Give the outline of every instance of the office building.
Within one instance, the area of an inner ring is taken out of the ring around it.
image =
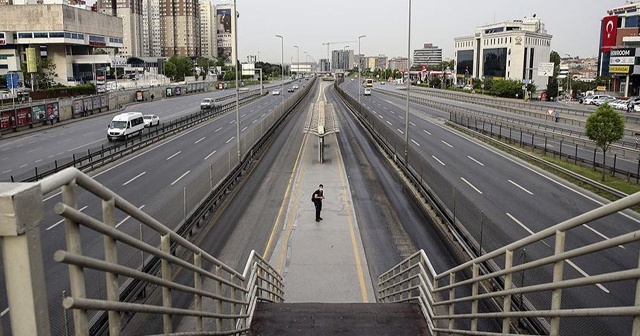
[[[45,58],[55,65],[55,81],[66,86],[77,81],[92,80],[96,64],[110,63],[109,55],[94,55],[94,48],[100,48],[107,51],[123,47],[123,19],[116,17],[95,12],[73,6],[58,4],[41,4],[39,5],[9,5],[3,6],[0,12],[0,20],[2,27],[0,33],[0,75],[5,75],[9,72],[20,72],[26,70],[22,68],[22,64],[27,61],[26,52],[27,47],[34,47],[39,49],[38,57]],[[49,20],[41,20],[45,16]],[[26,27],[25,22],[30,23]]]
[[[418,49],[414,50],[413,59],[413,64],[416,65],[430,67],[438,65],[442,62],[442,49],[430,43],[425,43],[422,49]]]
[[[540,19],[534,15],[523,19],[491,24],[478,27],[473,35],[455,38],[455,71],[458,83],[463,84],[471,78],[490,78],[495,79],[506,78],[535,84],[538,90],[545,90],[548,82],[548,77],[539,75],[537,70],[540,63],[549,63],[552,35],[548,34]]]
[[[339,69],[342,70],[350,70],[355,66],[354,61],[354,50],[333,50],[332,55],[331,70],[334,71]]]

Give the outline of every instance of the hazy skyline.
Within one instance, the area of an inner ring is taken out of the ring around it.
[[[327,56],[327,46],[321,43],[348,41],[354,42],[331,45],[331,50],[342,49],[346,46],[358,54],[358,35],[367,35],[361,41],[361,53],[369,56],[383,54],[389,57],[407,57],[407,33],[408,1],[345,0],[302,1],[298,0],[254,1],[237,0],[238,11],[240,16],[238,20],[238,44],[240,62],[246,61],[248,55],[258,55],[261,61],[280,63],[281,53],[281,43],[276,34],[284,36],[284,63],[297,61],[297,50],[293,46],[298,44],[301,63],[305,61],[305,51],[316,61]],[[548,33],[552,35],[551,48],[561,55],[596,57],[598,52],[600,21],[608,9],[626,4],[625,0],[568,0],[562,1],[540,0],[534,1],[512,0],[471,0],[429,1],[412,0],[411,51],[421,48],[424,43],[432,43],[443,49],[443,58],[454,58],[454,37],[472,35],[477,26],[522,18],[535,14],[542,20]],[[214,4],[231,3],[213,0]]]

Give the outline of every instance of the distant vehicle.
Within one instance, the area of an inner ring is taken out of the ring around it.
[[[614,97],[606,96],[594,100],[593,103],[593,104],[597,106],[601,106],[605,104],[606,103],[610,103],[616,99]]]
[[[291,87],[295,90],[298,90],[299,88],[300,87],[296,84]]]
[[[363,86],[366,87],[373,87],[373,79],[365,79],[363,83]]]
[[[468,91],[472,91],[473,90],[473,86],[468,84],[464,86],[463,89],[464,90]]]
[[[280,90],[275,89],[275,90],[272,91],[272,95],[280,95]]]
[[[146,114],[148,115],[143,115],[144,125],[145,127],[158,126],[160,122],[159,116],[151,114]]]
[[[583,104],[590,105],[595,105],[595,100],[597,100],[605,97],[609,97],[614,98],[608,95],[593,95],[591,96],[584,97],[583,102]]]
[[[292,87],[291,87],[287,89],[287,92],[293,92],[296,90]]]
[[[215,103],[213,98],[205,98],[201,101],[200,106],[201,110],[210,109],[216,108],[215,107]]]
[[[386,82],[382,81],[381,80],[380,85],[385,85],[385,83]]]
[[[372,92],[371,88],[365,88],[364,91],[364,95],[366,96],[370,96]]]
[[[112,141],[114,139],[126,139],[132,136],[142,134],[144,127],[143,113],[138,112],[129,112],[123,113],[114,116],[111,122],[108,126],[107,133],[107,137],[108,141]]]

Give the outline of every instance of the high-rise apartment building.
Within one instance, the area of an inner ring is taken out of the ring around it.
[[[396,57],[389,60],[389,68],[392,70],[398,70],[403,72],[409,70],[409,60],[405,57]]]
[[[160,0],[160,34],[161,56],[170,57],[175,55],[184,56],[200,56],[200,7],[197,0]]]
[[[337,69],[346,70],[351,70],[354,66],[354,50],[332,50],[332,60],[331,65],[332,71]]]
[[[142,18],[143,10],[142,0],[125,0],[125,1],[116,1],[116,16],[122,19],[123,25],[123,47],[119,49],[119,53],[123,55],[134,56],[142,56],[142,40],[143,22]],[[98,6],[99,12],[109,15],[113,15],[112,0],[98,0],[99,5]]]
[[[203,0],[200,4],[200,24],[201,30],[200,34],[201,56],[203,57],[212,58],[217,56],[217,46],[216,41],[217,39],[215,27],[215,6],[208,0]]]
[[[422,49],[418,49],[414,50],[413,59],[413,63],[414,65],[435,66],[442,62],[442,48],[439,48],[430,43],[425,43]]]
[[[142,28],[142,56],[149,57],[156,57],[161,56],[161,49],[160,42],[161,38],[160,27],[160,5],[159,0],[142,0],[143,13],[142,18],[143,25]]]

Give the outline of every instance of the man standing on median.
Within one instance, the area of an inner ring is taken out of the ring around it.
[[[312,200],[315,206],[316,212],[316,222],[318,222],[324,218],[321,218],[322,200],[324,199],[323,192],[323,186],[324,185],[320,184],[318,189],[314,192],[312,196]]]

